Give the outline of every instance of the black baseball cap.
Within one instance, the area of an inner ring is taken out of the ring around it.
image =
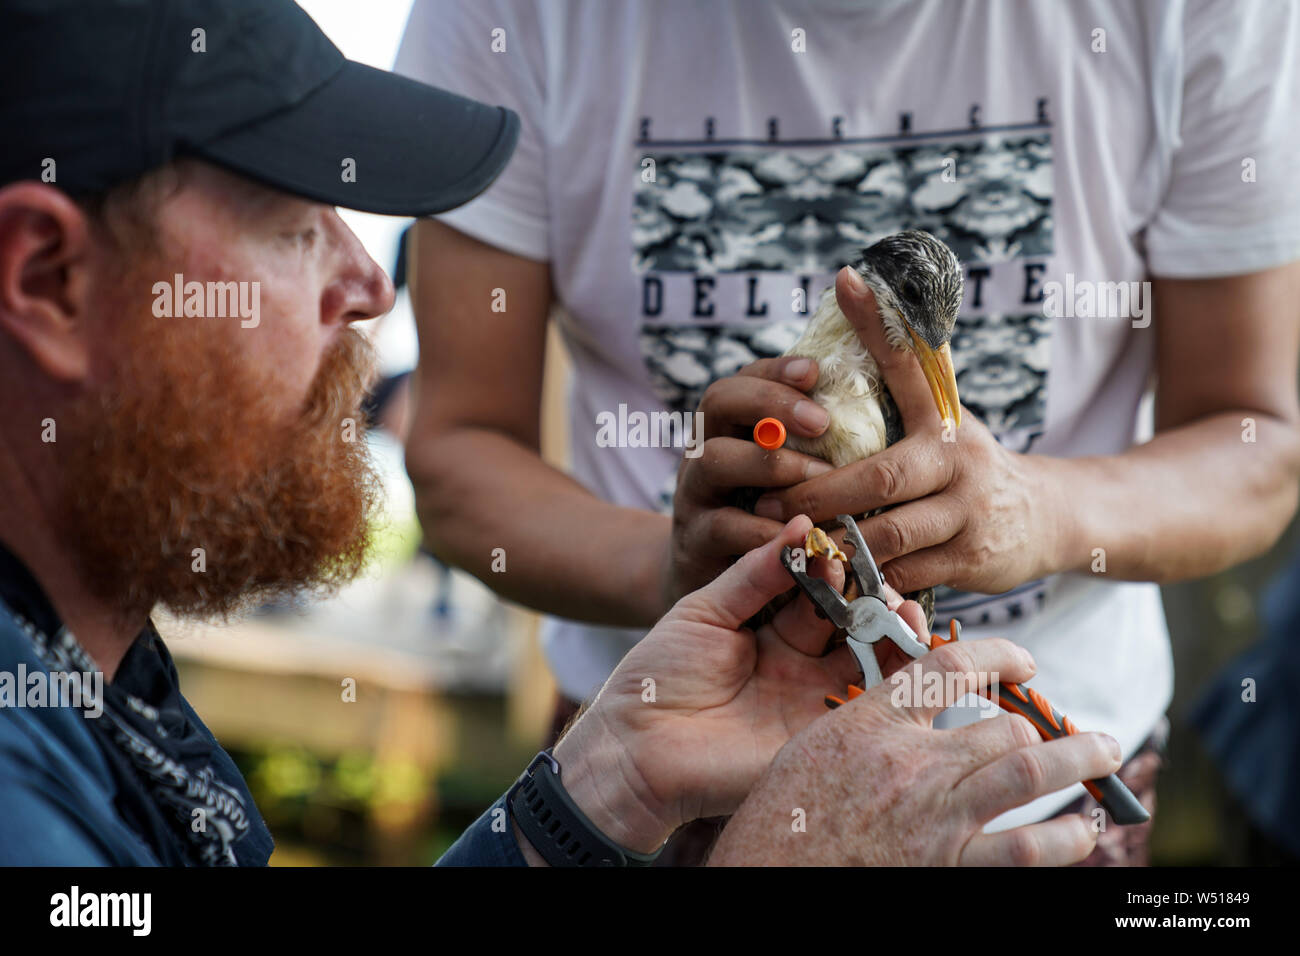
[[[0,186],[19,180],[39,180],[54,159],[54,184],[70,194],[99,193],[182,155],[197,156],[271,186],[316,201],[374,213],[415,216],[438,213],[463,204],[487,188],[506,165],[518,139],[519,120],[514,111],[485,104],[346,59],[294,0],[0,0]]]

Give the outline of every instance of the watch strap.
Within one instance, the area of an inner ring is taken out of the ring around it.
[[[607,837],[583,814],[563,787],[559,763],[549,750],[540,751],[512,787],[506,801],[512,816],[536,851],[553,867],[649,866],[659,855],[663,847],[651,854],[638,853],[622,847]]]

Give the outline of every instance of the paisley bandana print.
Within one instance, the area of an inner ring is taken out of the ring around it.
[[[162,711],[134,695],[105,682],[100,717],[86,722],[101,739],[117,750],[134,769],[166,821],[178,863],[197,866],[237,866],[236,844],[250,830],[250,818],[241,793],[222,780],[220,772],[208,761],[209,747],[181,734],[187,718],[177,710]],[[13,615],[31,641],[37,655],[52,673],[88,673],[100,670],[66,627],[61,629],[51,638],[18,614]],[[151,624],[145,639],[159,639]]]

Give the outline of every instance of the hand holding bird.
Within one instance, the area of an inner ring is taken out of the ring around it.
[[[1001,446],[983,424],[966,412],[958,429],[947,428],[936,413],[935,391],[912,354],[890,347],[874,293],[853,269],[844,269],[836,279],[836,303],[879,368],[879,374],[897,406],[904,437],[871,456],[763,496],[755,505],[755,514],[777,521],[784,515],[807,514],[815,521],[828,521],[839,513],[865,513],[888,508],[859,523],[865,539],[891,585],[905,593],[944,584],[966,590],[996,593],[1062,568],[1071,529],[1069,502],[1054,459],[1014,453]]]
[[[779,417],[790,436],[814,437],[826,431],[830,420],[826,412],[806,395],[819,378],[816,362],[805,358],[776,358],[756,361],[732,376],[716,380],[705,392],[698,409],[703,414],[704,440],[699,457],[684,459],[679,469],[673,503],[672,528],[663,565],[663,609],[717,577],[739,556],[765,544],[779,531],[782,525],[736,505],[737,489],[784,489],[833,470],[829,463],[786,447],[769,451],[752,441],[753,424],[763,417]]]
[[[1058,461],[1006,451],[970,413],[962,416],[948,344],[961,302],[961,267],[944,244],[925,233],[910,232],[889,237],[865,251],[862,263],[840,271],[834,290],[827,290],[801,341],[784,357],[756,362],[707,389],[700,406],[706,428],[703,454],[680,469],[664,578],[666,604],[712,579],[736,557],[769,539],[781,521],[804,512],[820,523],[842,513],[872,515],[861,522],[863,534],[891,584],[904,592],[922,592],[938,584],[994,593],[1062,568],[1074,528]],[[790,434],[785,448],[769,451],[751,441],[753,423],[768,416],[779,418]]]

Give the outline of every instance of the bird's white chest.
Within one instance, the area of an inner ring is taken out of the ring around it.
[[[819,386],[809,393],[811,398],[827,410],[831,422],[823,434],[815,438],[789,437],[786,446],[825,460],[837,468],[861,460],[886,448],[886,426],[880,403],[878,390],[870,388],[827,388]]]
[[[829,412],[830,424],[821,436],[809,439],[791,435],[787,442],[788,447],[823,459],[838,468],[874,454],[886,447],[886,428],[881,402],[883,388],[877,365],[835,303],[833,292],[824,297],[801,339],[786,353],[817,359],[820,377],[808,395]]]

